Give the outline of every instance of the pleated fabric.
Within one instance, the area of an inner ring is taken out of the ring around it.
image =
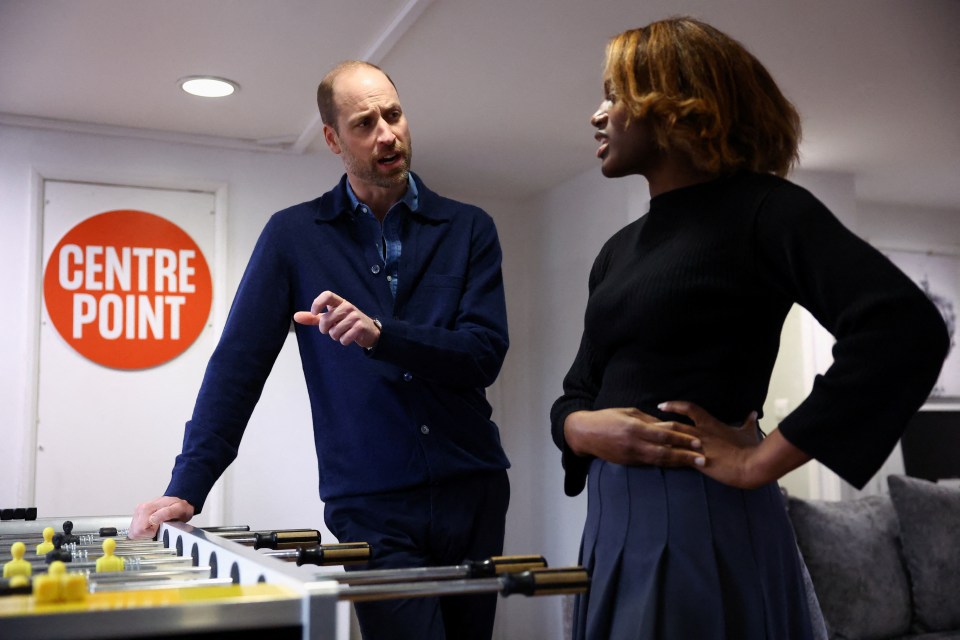
[[[588,484],[588,510],[581,547],[581,562],[591,574],[591,590],[578,598],[574,621],[574,640],[813,640],[810,613],[796,541],[776,483],[754,490],[738,489],[716,482],[696,470],[622,466],[596,459],[591,465]]]

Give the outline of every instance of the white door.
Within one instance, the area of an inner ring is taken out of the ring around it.
[[[54,325],[47,304],[43,304],[40,335],[36,479],[36,503],[41,516],[119,515],[130,514],[138,503],[162,494],[168,482],[174,459],[181,447],[184,424],[189,418],[207,361],[215,345],[212,309],[206,321],[198,329],[199,335],[182,353],[163,363],[146,368],[126,369],[102,365],[78,352]],[[215,194],[208,192],[186,191],[106,185],[48,180],[44,185],[42,268],[46,268],[58,243],[81,222],[101,213],[118,210],[134,210],[155,214],[175,224],[193,240],[212,271],[217,262]],[[74,251],[73,276],[82,277],[82,250]],[[211,495],[211,508],[203,514],[209,518],[218,516],[214,497],[220,490]],[[114,313],[117,322],[137,316]],[[77,329],[93,330],[96,322]],[[141,333],[151,327],[141,320]],[[103,267],[93,275],[103,278]],[[113,296],[119,305],[125,296]],[[92,314],[94,305],[83,308]],[[203,515],[196,522],[206,524]],[[115,251],[114,268],[119,263]]]

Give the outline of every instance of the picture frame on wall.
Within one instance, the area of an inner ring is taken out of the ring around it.
[[[960,399],[960,355],[957,348],[957,324],[960,311],[960,247],[955,251],[926,251],[896,248],[879,248],[888,258],[920,287],[941,313],[947,326],[950,339],[950,348],[940,375],[928,399],[928,403],[957,403]]]

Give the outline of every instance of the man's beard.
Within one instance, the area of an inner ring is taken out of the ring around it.
[[[348,172],[364,182],[385,188],[389,188],[404,184],[408,181],[412,152],[412,143],[405,145],[398,143],[392,147],[390,152],[380,154],[380,158],[402,152],[402,164],[389,174],[384,174],[377,170],[377,159],[363,160],[344,150],[343,157]]]

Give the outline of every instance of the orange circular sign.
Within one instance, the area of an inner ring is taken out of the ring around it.
[[[204,256],[192,238],[177,225],[158,215],[136,210],[115,210],[92,216],[69,230],[54,249],[45,267],[43,286],[46,307],[52,322],[63,339],[84,357],[107,367],[130,370],[153,367],[171,360],[187,349],[201,333],[209,315],[212,301],[212,287],[210,271]]]

